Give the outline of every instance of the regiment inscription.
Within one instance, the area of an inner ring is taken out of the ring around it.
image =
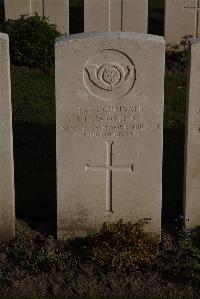
[[[144,122],[144,116],[143,114],[144,108],[140,106],[94,106],[86,107],[82,106],[77,108],[76,112],[66,118],[66,125],[61,126],[61,131],[75,137],[110,137],[114,136],[123,137],[133,137],[140,136],[145,130],[150,131],[154,130],[155,131],[160,129],[160,124],[155,122],[148,125]]]

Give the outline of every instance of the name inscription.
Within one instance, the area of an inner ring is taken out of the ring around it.
[[[141,136],[148,127],[151,130],[155,131],[160,129],[160,125],[157,123],[153,123],[147,126],[144,121],[144,111],[143,107],[139,106],[92,106],[88,107],[78,107],[77,111],[70,116],[66,116],[66,121],[64,126],[61,126],[62,133],[65,133],[75,137],[112,137],[116,136],[121,137],[134,137]]]

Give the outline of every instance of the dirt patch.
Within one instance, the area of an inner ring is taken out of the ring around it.
[[[180,254],[176,245],[176,240],[172,235],[165,233],[156,259],[152,266],[144,268],[139,268],[134,271],[130,269],[125,271],[118,272],[104,269],[98,266],[89,259],[85,255],[81,255],[83,241],[80,242],[79,254],[74,251],[73,243],[57,241],[54,237],[50,235],[46,236],[38,232],[33,230],[25,223],[21,221],[17,221],[17,234],[14,240],[0,246],[0,296],[18,296],[22,297],[41,296],[51,297],[57,295],[67,298],[73,296],[108,296],[112,297],[122,296],[136,298],[200,298],[200,291],[197,285],[187,275],[185,276],[181,272],[179,260]]]

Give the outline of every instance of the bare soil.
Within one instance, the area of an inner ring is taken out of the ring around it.
[[[62,242],[57,240],[51,235],[44,235],[32,229],[23,221],[17,221],[16,228],[16,238],[10,242],[0,245],[0,298],[6,298],[9,296],[30,298],[33,296],[39,297],[39,296],[51,298],[59,295],[59,298],[70,298],[76,296],[103,296],[107,298],[122,296],[133,298],[200,298],[200,291],[199,284],[193,281],[191,277],[182,273],[180,268],[179,257],[180,257],[176,243],[176,239],[171,235],[167,233],[163,233],[162,241],[160,245],[160,249],[154,264],[147,269],[128,270],[119,272],[109,271],[98,266],[83,254],[81,255],[83,241],[78,247],[79,240]],[[79,247],[79,251],[75,249]]]

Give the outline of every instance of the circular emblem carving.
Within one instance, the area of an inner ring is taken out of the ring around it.
[[[136,77],[136,72],[135,67],[133,63],[129,57],[123,53],[117,50],[110,49],[106,49],[99,52],[94,56],[88,60],[84,68],[83,73],[83,77],[85,86],[90,93],[94,96],[105,101],[107,101],[115,99],[120,98],[128,94],[133,87],[135,83]]]

